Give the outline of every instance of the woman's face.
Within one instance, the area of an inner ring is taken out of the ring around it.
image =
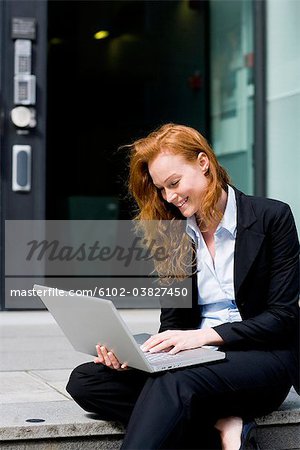
[[[200,207],[202,199],[206,191],[208,181],[205,175],[209,167],[209,161],[205,153],[201,152],[198,157],[194,162],[187,161],[183,156],[166,151],[163,151],[148,164],[149,173],[155,186],[161,191],[162,196],[167,202],[171,203],[177,207],[183,216],[190,217],[196,213],[200,213]]]

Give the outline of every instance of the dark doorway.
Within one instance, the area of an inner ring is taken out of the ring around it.
[[[49,1],[48,14],[49,19],[48,76],[47,209],[47,219],[80,219],[131,218],[134,208],[126,198],[126,182],[127,174],[126,151],[117,149],[122,145],[129,143],[160,125],[169,121],[188,124],[205,133],[207,128],[206,67],[206,2],[198,1]],[[97,31],[106,31],[110,34],[105,39],[95,39]]]

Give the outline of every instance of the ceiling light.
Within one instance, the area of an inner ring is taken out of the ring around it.
[[[102,31],[99,31],[94,34],[94,38],[98,40],[101,39],[103,39],[109,36],[109,32],[105,30],[100,30]]]

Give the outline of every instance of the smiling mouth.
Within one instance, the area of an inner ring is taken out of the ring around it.
[[[186,197],[182,202],[176,205],[179,209],[180,208],[185,205],[188,200],[188,197]]]

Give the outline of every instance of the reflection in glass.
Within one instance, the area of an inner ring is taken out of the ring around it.
[[[254,66],[252,0],[230,1],[222,2],[215,0],[211,0],[211,7],[211,97],[211,117],[212,143],[218,157],[222,164],[228,169],[234,183],[237,187],[248,193],[253,193],[252,153],[254,132],[253,127],[253,100],[254,92],[253,65]]]

